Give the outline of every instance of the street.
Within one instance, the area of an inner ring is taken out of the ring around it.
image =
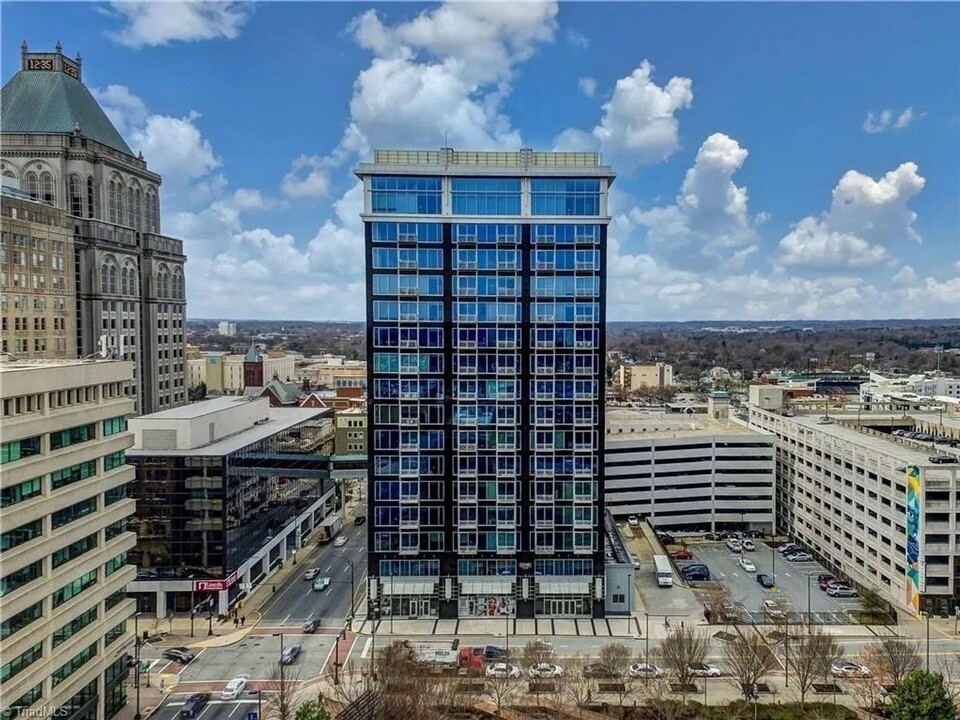
[[[308,619],[316,619],[324,626],[341,626],[343,621],[349,614],[351,602],[351,566],[349,561],[353,561],[354,585],[359,596],[363,596],[361,589],[365,587],[367,563],[366,526],[346,525],[340,535],[347,538],[347,543],[342,547],[335,547],[332,542],[321,545],[312,544],[297,554],[297,570],[276,588],[276,593],[265,602],[261,609],[261,626],[299,626]],[[311,568],[318,568],[320,577],[330,577],[330,587],[322,591],[312,591],[312,582],[304,580],[304,573]],[[357,613],[362,614],[361,602],[357,601]]]

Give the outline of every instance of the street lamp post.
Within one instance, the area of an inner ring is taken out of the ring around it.
[[[140,638],[139,632],[138,622],[141,612],[134,613],[135,629],[135,671],[136,693],[136,707],[135,720],[140,720],[141,716],[140,707]]]
[[[930,668],[930,617],[929,612],[921,611],[921,615],[926,619],[926,637],[925,660],[926,671],[929,672]]]
[[[212,629],[213,607],[214,606],[213,595],[211,594],[208,600],[208,636],[213,636],[214,634]]]
[[[380,618],[380,604],[379,600],[374,600],[372,604],[372,632],[371,655],[371,670],[370,674],[373,682],[376,682],[376,674],[375,647],[377,625]]]
[[[335,660],[334,681],[334,685],[339,685],[339,669],[340,665],[339,656],[339,644],[341,639],[346,639],[347,628],[345,627],[339,631],[335,646]]]
[[[273,633],[274,636],[278,636],[280,644],[279,669],[279,680],[281,693],[283,692],[284,674],[284,664],[283,660],[284,648],[284,635],[281,631],[280,633]]]
[[[811,616],[812,612],[811,599],[811,580],[813,576],[813,573],[808,573],[807,576],[807,633],[809,634],[811,630]]]

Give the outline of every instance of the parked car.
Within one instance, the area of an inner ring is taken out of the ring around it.
[[[834,575],[827,573],[822,573],[817,575],[817,580],[818,584],[821,590],[825,590],[830,582],[837,580]]]
[[[248,684],[249,679],[249,675],[238,675],[229,682],[221,692],[220,698],[224,700],[233,700],[240,696]]]
[[[866,666],[856,662],[844,660],[840,660],[831,664],[830,672],[834,677],[851,678],[862,678],[870,676],[870,671]]]
[[[663,677],[664,672],[658,665],[643,663],[637,663],[630,666],[629,671],[629,676],[637,678],[658,678]]]
[[[686,549],[682,549],[670,553],[670,557],[676,560],[691,560],[695,557],[692,552]]]
[[[186,664],[192,661],[195,656],[192,651],[185,647],[177,647],[173,648],[169,648],[162,653],[162,657],[182,664]]]
[[[809,562],[813,560],[813,557],[809,553],[803,552],[798,552],[793,554],[786,556],[786,560],[790,562]]]
[[[748,539],[744,539],[741,544],[744,551],[755,551],[756,547],[752,540]]]
[[[754,563],[750,560],[746,558],[741,558],[738,562],[739,567],[740,567],[745,571],[749,573],[756,572],[756,567]]]
[[[688,670],[691,675],[695,677],[719,677],[722,673],[721,669],[715,665],[704,663],[690,663]]]
[[[657,532],[656,534],[659,539],[663,545],[671,545],[676,544],[676,539],[671,535],[667,533],[663,532]]]
[[[735,552],[740,552],[742,548],[742,543],[738,539],[734,538],[728,538],[725,543],[729,550]]]
[[[723,533],[713,532],[709,532],[703,537],[707,540],[712,541],[716,541],[724,539]]]
[[[356,516],[354,520],[354,525],[361,525],[365,523],[366,521],[366,516],[360,515],[361,516]]]
[[[311,619],[304,622],[302,626],[303,632],[309,634],[315,633],[319,627],[319,621],[315,619]]]
[[[800,550],[799,546],[794,543],[786,543],[776,548],[777,552],[781,554],[785,554],[791,551]]]
[[[852,588],[844,586],[833,586],[826,591],[829,596],[837,598],[854,598],[858,597],[858,592]]]
[[[494,663],[487,666],[485,672],[485,676],[493,678],[519,678],[521,673],[520,668],[516,665],[505,663]]]
[[[583,669],[583,675],[585,678],[604,679],[616,678],[618,675],[616,671],[600,663],[587,664]]]
[[[632,527],[639,526],[640,522],[638,517],[634,515],[628,516],[628,525]]]
[[[762,605],[762,611],[773,620],[782,620],[785,618],[785,614],[778,603],[773,600],[765,600]]]
[[[936,464],[952,464],[958,462],[957,458],[951,455],[941,454],[929,456],[929,462]]]
[[[179,713],[179,717],[184,718],[196,718],[207,704],[210,699],[210,693],[197,693],[190,696],[184,704]]]
[[[288,665],[293,663],[299,656],[302,652],[303,649],[301,644],[297,643],[295,644],[284,647],[279,658],[279,663],[283,665]]]
[[[555,678],[562,677],[564,673],[562,666],[551,663],[538,663],[529,668],[528,672],[529,678]]]
[[[507,651],[503,648],[498,646],[488,645],[483,648],[483,654],[485,658],[489,660],[492,659],[506,658],[508,655]]]
[[[773,577],[766,574],[761,573],[756,576],[757,582],[763,587],[768,589],[775,587],[775,581]]]
[[[743,532],[743,537],[757,539],[763,539],[763,532],[759,530],[748,530]]]
[[[316,578],[320,571],[319,568],[311,568],[306,571],[303,576],[303,579],[308,581]]]
[[[704,581],[710,580],[711,576],[708,568],[704,565],[697,564],[684,567],[680,571],[682,576],[685,580]]]
[[[641,563],[639,559],[636,555],[631,554],[630,557],[632,564],[635,569],[639,569],[641,567]]]
[[[335,539],[333,543],[335,547],[343,547],[347,542],[347,536],[341,535]]]

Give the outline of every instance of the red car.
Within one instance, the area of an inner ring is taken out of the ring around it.
[[[695,558],[692,552],[686,549],[682,550],[675,551],[670,554],[673,559],[680,560],[691,560]]]

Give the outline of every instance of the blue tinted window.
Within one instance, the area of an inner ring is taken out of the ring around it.
[[[374,242],[411,242],[440,243],[442,238],[441,225],[437,223],[407,223],[385,222],[375,222],[371,224],[372,230],[372,238]]]
[[[520,180],[516,178],[453,178],[452,183],[452,206],[454,215],[520,215]]]
[[[374,247],[372,251],[373,269],[442,269],[443,265],[442,251],[438,249],[397,248],[381,247]]]
[[[599,215],[600,181],[595,179],[532,179],[531,184],[531,210],[533,215],[580,216]]]
[[[443,276],[417,275],[390,275],[374,274],[373,279],[373,291],[375,295],[388,295],[439,296],[443,294]]]
[[[443,304],[439,302],[391,301],[374,301],[374,321],[421,321],[438,322],[443,320]]]
[[[418,214],[439,214],[441,207],[441,178],[427,177],[404,177],[386,176],[371,178],[372,200],[372,213]]]
[[[520,232],[519,225],[513,224],[490,224],[461,223],[453,225],[453,238],[455,243],[478,243],[491,244],[495,243],[514,244],[520,242]]]
[[[546,225],[532,225],[532,231],[533,243],[538,244],[599,244],[600,232],[600,226],[593,224],[548,224]]]

